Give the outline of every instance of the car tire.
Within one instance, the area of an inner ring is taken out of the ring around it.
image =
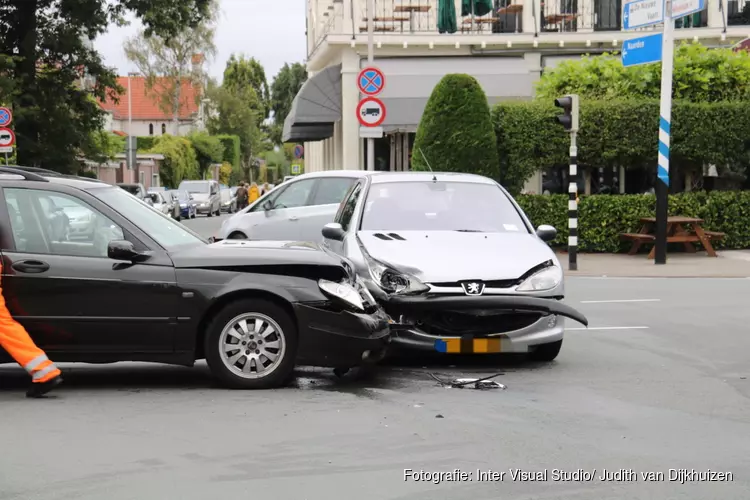
[[[213,375],[224,385],[233,389],[268,389],[282,386],[289,381],[294,372],[298,342],[298,334],[295,320],[285,309],[275,303],[260,299],[240,299],[225,306],[213,319],[208,327],[205,345],[206,360]],[[272,342],[275,347],[265,347],[261,344],[257,344],[261,337],[269,346]],[[252,328],[246,322],[244,329],[242,322],[256,320]],[[260,337],[253,327],[259,324],[260,328]],[[258,363],[265,368],[259,374],[257,369]],[[230,334],[231,331],[242,334],[241,338]],[[240,346],[236,351],[230,348],[235,345]],[[249,349],[251,346],[256,348],[254,352]],[[269,334],[269,328],[273,329]]]
[[[534,348],[534,350],[529,353],[529,357],[532,361],[545,362],[550,362],[556,359],[561,349],[563,340],[539,345]]]

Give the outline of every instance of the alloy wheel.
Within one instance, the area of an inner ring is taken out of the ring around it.
[[[265,377],[274,372],[283,359],[286,351],[286,345],[284,333],[278,323],[269,317],[259,313],[244,313],[232,319],[224,328],[219,338],[219,349],[222,361],[236,376],[248,379],[257,379]]]

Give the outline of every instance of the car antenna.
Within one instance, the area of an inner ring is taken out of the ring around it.
[[[421,148],[418,148],[420,153],[422,156],[431,173],[433,173],[433,182],[437,182],[437,179],[426,157]]]

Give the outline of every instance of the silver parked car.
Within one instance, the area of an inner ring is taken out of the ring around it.
[[[565,316],[587,325],[585,317],[561,301],[564,295],[563,271],[557,258],[547,243],[556,237],[556,230],[550,226],[541,226],[535,230],[516,202],[499,184],[489,178],[466,174],[406,172],[401,173],[379,172],[366,175],[351,189],[332,222],[323,227],[324,246],[350,260],[373,294],[397,322],[393,327],[399,333],[393,342],[407,347],[449,353],[491,353],[522,352],[539,361],[552,361],[558,354],[562,345]]]
[[[170,200],[167,199],[165,192],[161,191],[153,191],[146,194],[144,200],[145,202],[156,210],[168,216],[172,216],[171,212],[173,205],[170,204]]]
[[[221,200],[219,183],[214,180],[185,180],[180,183],[178,191],[186,191],[191,194],[196,202],[196,211],[200,214],[205,214],[209,217],[214,215],[221,216]]]
[[[359,179],[368,174],[364,170],[341,170],[319,172],[300,175],[270,191],[247,207],[225,221],[216,237],[217,240],[227,239],[278,240],[307,241],[322,242],[321,227],[327,223],[332,221],[340,204],[350,187]]]

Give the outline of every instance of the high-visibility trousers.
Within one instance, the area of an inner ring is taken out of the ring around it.
[[[23,326],[13,319],[6,305],[1,286],[0,287],[0,346],[20,365],[29,373],[34,383],[44,383],[60,375],[60,371],[41,349],[37,347]],[[0,263],[0,275],[3,267]]]

